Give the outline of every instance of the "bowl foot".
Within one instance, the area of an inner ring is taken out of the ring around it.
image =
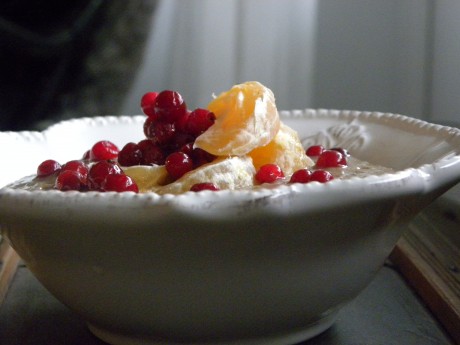
[[[188,344],[195,345],[281,345],[296,344],[314,337],[330,328],[335,321],[337,314],[338,313],[334,312],[308,325],[303,328],[285,334],[269,335],[265,337],[260,337],[243,339],[239,339],[208,341],[193,341]],[[92,324],[88,324],[88,328],[95,336],[111,345],[183,345],[187,342],[171,342],[166,339],[144,338],[117,333],[104,329],[98,327]]]

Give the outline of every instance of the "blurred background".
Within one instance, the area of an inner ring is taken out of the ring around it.
[[[285,0],[142,0],[120,1],[94,0],[56,1],[3,0],[0,6],[0,130],[17,130],[40,129],[56,121],[73,117],[104,115],[140,114],[140,97],[147,91],[176,90],[182,94],[190,108],[206,106],[213,94],[226,90],[234,84],[257,79],[274,91],[279,109],[309,108],[331,108],[394,112],[445,124],[458,125],[460,104],[460,0],[433,1],[425,0]]]

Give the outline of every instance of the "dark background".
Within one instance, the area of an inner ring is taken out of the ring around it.
[[[3,0],[0,5],[0,131],[40,129],[59,119],[100,114],[115,114],[120,104],[120,100],[129,87],[142,54],[145,38],[149,29],[151,16],[157,1],[151,0],[117,1],[89,0],[64,1],[60,0],[31,1],[23,0]]]

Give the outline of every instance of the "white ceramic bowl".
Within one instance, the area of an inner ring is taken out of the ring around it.
[[[425,206],[460,180],[460,130],[431,124],[399,115],[347,111],[308,110],[281,113],[283,121],[298,131],[306,146],[313,143],[346,147],[355,157],[396,169],[396,173],[345,180],[335,180],[325,184],[287,185],[272,190],[187,193],[179,196],[123,193],[33,192],[5,189],[0,192],[0,218],[1,230],[32,271],[48,290],[86,320],[94,334],[112,344],[278,344],[292,344],[309,338],[327,329],[333,322],[338,309],[352,299],[370,282],[394,246],[409,220]],[[141,139],[143,116],[131,117],[105,117],[67,121],[54,126],[42,133],[1,133],[0,142],[3,164],[1,185],[33,172],[43,159],[53,158],[63,161],[77,158],[96,141],[107,138],[119,145]]]

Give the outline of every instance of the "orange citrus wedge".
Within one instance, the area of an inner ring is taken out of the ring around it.
[[[279,115],[275,103],[275,99],[272,91],[258,82],[253,81],[233,86],[230,90],[222,93],[209,103],[208,109],[216,115],[216,121],[211,127],[197,138],[194,145],[216,156],[233,155],[241,156],[248,153],[257,147],[267,145],[275,136],[278,132],[280,125]]]
[[[253,160],[254,167],[257,171],[262,165],[272,163],[279,165],[286,177],[290,175],[295,171],[304,168],[312,167],[315,163],[307,156],[296,131],[283,123],[281,123],[280,130],[272,141],[268,144],[264,146],[256,148],[248,154]]]
[[[123,171],[135,181],[138,186],[140,192],[146,192],[154,190],[159,186],[166,184],[168,179],[168,173],[164,165],[162,166],[157,165],[149,166],[143,165],[145,166],[139,166],[123,167]]]

